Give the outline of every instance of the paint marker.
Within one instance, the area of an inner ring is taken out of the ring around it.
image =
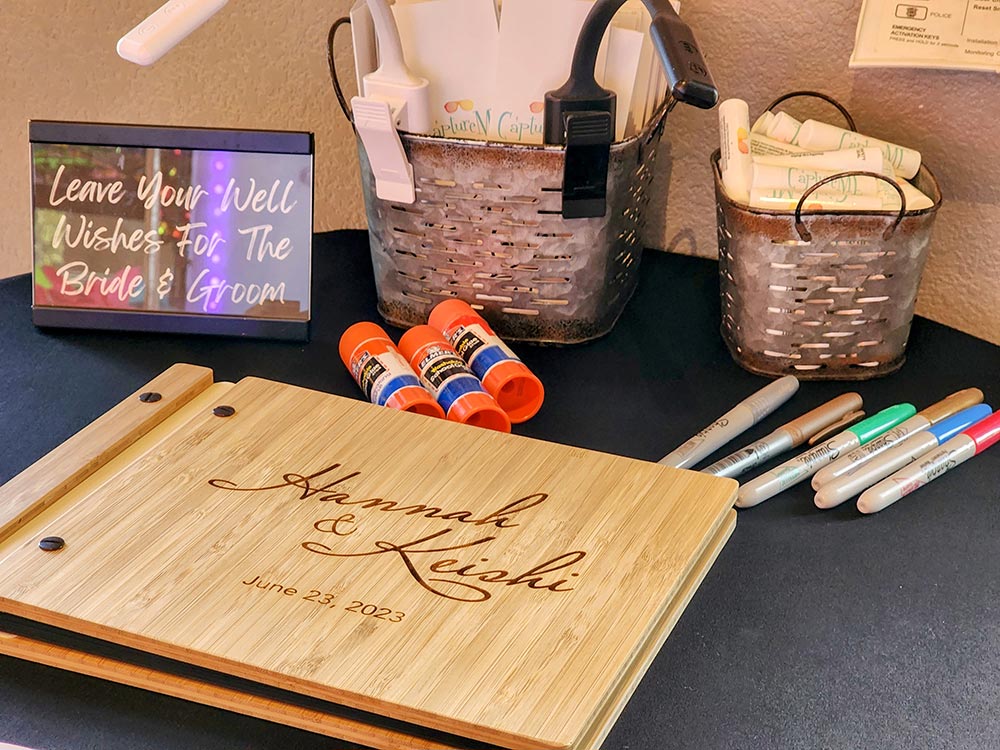
[[[872,460],[857,466],[846,474],[823,485],[815,495],[815,505],[820,508],[832,508],[861,493],[889,475],[932,451],[972,425],[989,416],[993,412],[989,406],[981,404],[965,410],[928,428],[907,437]]]
[[[743,508],[755,506],[788,488],[808,478],[821,468],[836,459],[845,452],[867,443],[876,437],[914,415],[916,409],[911,404],[905,403],[890,407],[866,419],[836,436],[774,469],[763,474],[740,488],[736,505]]]
[[[860,422],[867,416],[863,409],[859,409],[848,414],[842,419],[808,439],[807,443],[810,448],[818,445]]]
[[[995,414],[975,424],[947,442],[937,450],[895,473],[863,493],[857,502],[858,511],[868,514],[878,512],[988,448],[1000,440],[1000,412]]]
[[[772,413],[796,393],[799,387],[799,381],[793,376],[786,376],[771,383],[738,405],[660,460],[658,464],[680,468],[692,466]]]
[[[716,476],[734,478],[763,463],[774,456],[802,445],[814,435],[841,421],[848,415],[861,408],[863,401],[858,393],[848,393],[836,398],[784,425],[759,441],[747,446],[700,471]]]
[[[812,488],[817,491],[826,484],[850,472],[912,434],[925,429],[972,406],[982,403],[985,394],[978,388],[970,388],[955,393],[940,401],[920,411],[916,415],[863,446],[849,453],[818,472],[812,479]]]

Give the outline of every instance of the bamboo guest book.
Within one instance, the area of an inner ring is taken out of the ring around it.
[[[175,365],[0,489],[0,652],[273,720],[382,749],[597,749],[733,529],[735,482],[648,463],[459,425],[256,378],[217,384],[206,368]]]

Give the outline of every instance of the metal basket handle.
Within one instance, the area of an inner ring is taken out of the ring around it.
[[[350,17],[345,16],[336,20],[332,25],[328,34],[327,45],[327,60],[333,88],[341,109],[348,121],[353,123],[353,118],[351,109],[344,94],[338,73],[334,53],[334,44],[337,31],[344,25],[351,25]]]
[[[856,132],[856,126],[853,118],[846,108],[839,102],[832,97],[821,92],[806,90],[800,90],[787,93],[779,97],[768,106],[765,110],[770,111],[780,104],[792,98],[805,97],[817,98],[830,104],[836,108],[844,118],[848,126],[848,129]]]
[[[883,240],[889,240],[901,222],[906,210],[906,198],[900,186],[894,181],[879,173],[864,171],[847,171],[829,176],[815,183],[805,190],[795,209],[795,227],[801,239],[805,242],[812,242],[812,236],[802,221],[801,213],[807,197],[824,185],[848,176],[868,176],[885,181],[895,189],[899,195],[901,203],[899,212],[895,220],[883,233]]]

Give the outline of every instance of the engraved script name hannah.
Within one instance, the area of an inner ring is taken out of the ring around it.
[[[564,553],[521,572],[486,565],[490,558],[479,557],[474,561],[465,561],[444,554],[473,548],[480,551],[497,539],[500,531],[518,527],[518,516],[541,505],[549,498],[547,493],[529,494],[486,514],[465,510],[452,510],[420,503],[407,505],[377,497],[354,497],[340,485],[362,475],[359,471],[335,474],[342,464],[336,463],[311,474],[284,473],[279,483],[260,487],[242,487],[227,479],[211,479],[208,484],[217,489],[236,492],[278,492],[292,488],[300,490],[298,499],[329,503],[346,508],[359,509],[454,522],[446,528],[408,541],[376,540],[370,549],[344,551],[339,548],[354,532],[358,520],[353,512],[334,518],[324,518],[312,524],[315,530],[332,535],[331,545],[308,541],[300,544],[305,550],[319,555],[341,558],[359,558],[386,555],[397,557],[414,581],[429,592],[449,600],[473,603],[486,601],[492,597],[491,587],[523,586],[535,590],[562,593],[574,590],[567,584],[580,573],[567,571],[586,557],[586,551],[577,550]],[[458,528],[454,523],[490,528],[487,535],[466,543],[448,544],[447,539]]]

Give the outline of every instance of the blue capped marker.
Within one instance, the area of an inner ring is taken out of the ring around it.
[[[964,410],[926,429],[909,436],[866,463],[860,465],[854,470],[822,486],[815,496],[815,504],[821,508],[830,508],[840,504],[862,492],[896,471],[930,452],[971,426],[992,414],[991,406],[980,404]]]

